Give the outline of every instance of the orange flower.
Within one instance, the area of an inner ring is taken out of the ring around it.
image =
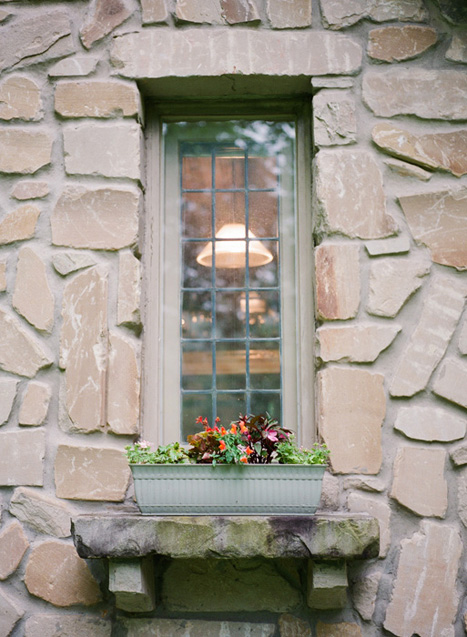
[[[232,434],[236,434],[237,432],[237,425],[235,424],[233,424],[230,430],[231,435]]]
[[[200,416],[196,418],[196,424],[202,424],[203,422],[203,418]]]
[[[248,428],[241,422],[240,423],[240,432],[243,434],[248,432]]]
[[[247,457],[242,457],[241,459],[240,457],[240,462],[244,463],[248,463],[248,461]]]
[[[254,453],[254,451],[248,446],[245,451],[248,456]]]
[[[219,444],[220,448],[220,451],[224,451],[226,447],[226,445],[224,441],[222,439]]]
[[[227,433],[226,429],[222,426],[220,430],[221,435],[225,435]]]
[[[215,423],[220,423],[220,419],[221,418],[217,417],[216,416]]]

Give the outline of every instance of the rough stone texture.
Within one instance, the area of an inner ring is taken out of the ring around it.
[[[429,273],[431,264],[427,259],[414,257],[397,257],[395,258],[387,258],[372,262],[370,266],[370,284],[367,308],[368,313],[379,316],[390,317],[395,317],[404,304],[422,284],[422,278]]]
[[[430,27],[416,26],[411,25],[402,27],[394,26],[390,26],[371,30],[369,34],[369,40],[367,52],[369,57],[378,61],[391,62],[397,62],[414,58],[420,55],[435,44],[437,41],[437,34],[435,29]]]
[[[2,292],[6,291],[7,287],[7,280],[6,276],[7,270],[7,263],[5,260],[1,260],[0,263],[0,292]]]
[[[467,445],[461,444],[451,450],[450,455],[452,461],[455,466],[462,466],[467,464]]]
[[[9,418],[15,397],[18,383],[17,379],[3,378],[0,381],[0,425],[4,424]]]
[[[333,475],[329,472],[325,472],[323,477],[321,498],[319,508],[325,511],[337,511],[340,507],[340,482],[338,477]]]
[[[394,479],[390,496],[402,505],[421,516],[438,517],[442,518],[446,515],[447,503],[447,483],[444,476],[444,470],[446,454],[445,449],[422,447],[414,447],[400,446],[394,462]]]
[[[391,511],[389,505],[384,501],[376,497],[364,495],[356,493],[350,493],[348,499],[348,508],[351,513],[367,513],[371,516],[377,518],[380,526],[380,557],[385,557],[387,554],[391,545]]]
[[[440,367],[434,380],[433,387],[433,392],[440,396],[467,409],[467,365],[453,358],[449,358],[444,361]]]
[[[325,562],[308,562],[308,581],[307,604],[309,608],[324,610],[339,609],[345,607],[347,600],[347,588],[348,586],[346,562],[333,560]]]
[[[275,624],[222,621],[187,619],[163,619],[159,618],[139,619],[119,618],[118,624],[125,632],[126,637],[147,637],[151,630],[158,637],[174,637],[180,635],[188,635],[192,637],[273,637],[276,629]]]
[[[270,558],[370,559],[379,555],[379,525],[377,520],[364,515],[332,514],[316,514],[312,516],[273,517],[233,516],[142,516],[138,514],[107,515],[101,514],[80,516],[73,519],[73,536],[79,555],[85,558],[97,558],[106,557],[118,559],[144,556],[153,553],[179,559],[194,557],[202,559],[216,557],[232,559],[243,558]]]
[[[467,319],[465,319],[460,332],[458,342],[458,346],[459,352],[463,355],[467,355]]]
[[[14,315],[6,311],[0,310],[0,368],[19,375],[29,377],[33,377],[39,369],[50,365],[53,361],[51,354],[46,350],[44,345],[29,331],[27,331]]]
[[[107,355],[107,300],[108,288],[107,273],[102,266],[96,266],[77,275],[66,284],[63,292],[62,325],[60,348],[60,365],[65,371],[66,396],[65,400],[67,413],[71,421],[69,429],[73,431],[91,432],[103,428],[105,424],[105,399]]]
[[[449,22],[455,25],[467,23],[467,9],[463,3],[456,0],[435,0],[440,9],[442,16]]]
[[[117,561],[109,561],[109,589],[115,596],[115,600],[116,608],[129,612],[149,612],[154,610],[155,606],[155,585],[154,562],[153,556],[149,556],[140,559]]]
[[[30,545],[19,522],[13,520],[0,534],[0,580],[5,580],[16,570],[20,563],[26,550]]]
[[[166,22],[169,16],[169,12],[166,4],[166,0],[141,0],[142,18],[142,24],[151,24],[155,23]]]
[[[24,582],[30,594],[37,596],[56,606],[65,607],[80,604],[86,606],[94,605],[101,600],[101,596],[98,585],[84,561],[78,556],[74,547],[56,540],[51,540],[35,546],[31,551],[26,568]]]
[[[420,406],[414,406],[410,407],[400,407],[393,427],[408,437],[416,440],[449,442],[463,438],[465,437],[467,427],[465,419],[460,418],[442,408],[438,408],[431,406],[424,407]]]
[[[10,16],[12,15],[11,13],[3,9],[0,9],[0,22],[4,21],[5,20]]]
[[[80,35],[82,43],[87,49],[91,48],[94,43],[103,38],[110,33],[127,19],[131,15],[132,11],[126,0],[92,0],[88,14],[84,23],[80,30]]]
[[[306,621],[287,613],[280,616],[278,621],[280,637],[312,637],[311,627]]]
[[[221,0],[221,7],[223,11],[222,14],[228,24],[235,24],[260,21],[260,16],[256,5],[255,0]]]
[[[63,134],[64,139],[65,167],[68,175],[97,175],[107,177],[126,177],[134,179],[140,179],[140,158],[141,136],[140,126],[133,122],[124,122],[114,123],[110,125],[87,122],[87,123],[72,125],[64,129]]]
[[[467,63],[467,33],[463,32],[455,33],[454,32],[451,43],[446,53],[446,58],[449,60],[460,63]]]
[[[78,117],[108,118],[122,116],[126,117],[138,115],[140,109],[139,98],[139,92],[134,84],[112,80],[106,81],[83,80],[77,81],[60,82],[55,89],[55,109],[61,116],[69,118]]]
[[[376,478],[369,478],[353,476],[348,477],[344,478],[343,485],[343,489],[359,489],[364,491],[373,492],[382,492],[385,490],[386,486],[383,480]]]
[[[43,486],[43,462],[45,454],[45,438],[43,430],[33,430],[31,431],[15,431],[0,433],[0,486],[15,486],[20,485]]]
[[[96,262],[94,258],[88,254],[70,252],[66,253],[65,252],[53,255],[52,260],[53,265],[56,271],[63,276],[65,276],[76,271],[96,265]]]
[[[392,172],[404,177],[413,177],[422,181],[428,181],[432,178],[432,173],[419,167],[409,163],[395,159],[385,159],[384,162]]]
[[[140,192],[132,188],[116,188],[110,187],[95,189],[90,189],[80,186],[69,186],[64,189],[51,216],[52,242],[56,245],[61,245],[76,248],[86,248],[112,250],[116,250],[136,243],[138,234],[138,217],[140,201]]]
[[[457,487],[458,485],[457,494],[458,514],[463,524],[467,527],[467,469],[464,468],[457,472]]]
[[[273,28],[279,29],[288,28],[298,28],[311,26],[312,12],[312,4],[311,0],[283,0],[267,0],[267,15]]]
[[[329,624],[318,621],[316,628],[317,630],[316,637],[362,637],[361,628],[357,624],[345,622]]]
[[[377,596],[377,593],[382,573],[375,570],[373,571],[367,571],[360,575],[356,580],[352,582],[351,591],[353,604],[363,620],[369,621],[372,619],[375,608]]]
[[[10,501],[9,512],[19,520],[41,533],[58,537],[69,537],[71,534],[71,522],[70,511],[65,505],[35,489],[20,487],[14,491]]]
[[[337,89],[352,88],[355,83],[354,79],[350,77],[320,76],[322,77],[312,77],[311,80],[312,87],[315,89],[327,88],[332,89]]]
[[[443,356],[460,318],[467,293],[467,287],[451,277],[437,274],[430,282],[429,293],[423,307],[418,324],[410,336],[410,340],[398,363],[390,385],[390,392],[392,396],[412,396],[425,388],[434,370]]]
[[[167,610],[177,612],[252,612],[257,611],[288,612],[298,607],[301,601],[301,595],[298,574],[292,562],[290,566],[290,572],[286,580],[271,561],[263,561],[252,559],[235,561],[214,559],[193,559],[172,561],[165,572],[162,587],[162,601]],[[229,595],[213,595],[212,591],[224,590],[228,583]],[[295,582],[291,583],[292,578]]]
[[[9,127],[0,130],[0,172],[11,173],[31,174],[50,163],[51,159],[52,144],[53,138],[48,132],[40,132],[35,129],[28,129]]]
[[[49,284],[44,262],[31,247],[25,246],[20,249],[18,258],[16,279],[12,302],[14,309],[30,323],[39,330],[51,332],[54,321],[54,298]]]
[[[141,265],[139,260],[129,251],[121,251],[119,255],[118,289],[117,308],[117,325],[139,325],[141,321],[140,310],[141,284]]]
[[[19,600],[14,600],[0,591],[0,634],[7,636],[10,635],[14,627],[24,614],[24,610],[21,606]]]
[[[19,67],[64,56],[73,52],[73,44],[68,13],[65,9],[55,8],[51,11],[44,11],[40,14],[35,13],[32,15],[16,16],[4,25],[0,25],[0,72],[11,67]]]
[[[217,0],[176,0],[176,7],[175,14],[178,19],[186,22],[212,24],[223,24],[224,22],[221,7],[221,3]]]
[[[437,263],[454,267],[459,270],[467,270],[467,227],[464,221],[465,209],[467,202],[467,187],[458,190],[444,191],[400,197],[399,201],[407,220],[412,234],[417,242],[427,245],[431,252],[432,260]]]
[[[399,237],[365,242],[365,248],[370,256],[377,256],[408,253],[410,249],[410,241],[408,237],[403,235]]]
[[[323,229],[331,233],[340,233],[352,238],[373,239],[386,237],[394,234],[397,228],[394,219],[387,214],[381,172],[372,155],[364,150],[336,149],[334,150],[323,150],[319,152],[315,162],[315,182],[318,211]]]
[[[135,348],[131,342],[116,332],[111,332],[109,342],[110,347],[109,352],[108,384],[107,395],[107,423],[111,432],[120,435],[138,434],[139,428],[140,378]]]
[[[393,124],[382,123],[376,125],[372,131],[372,139],[380,148],[389,153],[428,168],[446,170],[459,177],[467,173],[467,161],[464,150],[467,146],[467,128],[447,133],[434,133],[419,135],[412,133]]]
[[[399,0],[377,0],[370,2],[366,0],[320,0],[322,14],[324,25],[333,29],[338,29],[348,27],[364,18],[368,18],[376,22],[382,22],[394,20],[407,21],[422,21],[426,18],[427,14],[424,8],[422,0],[411,0],[408,2],[402,2]]]
[[[467,75],[461,71],[441,70],[429,70],[418,68],[409,69],[392,69],[385,72],[367,71],[363,78],[363,100],[376,115],[384,117],[391,117],[397,115],[415,115],[424,119],[434,119],[463,120],[467,119]]]
[[[75,614],[58,614],[54,615],[46,614],[35,615],[28,618],[25,624],[25,630],[24,637],[111,637],[111,622],[94,615],[86,616],[77,613]]]
[[[32,238],[34,236],[36,225],[40,212],[37,206],[30,204],[26,204],[21,206],[4,217],[0,222],[0,244],[7,244]]]
[[[384,627],[399,637],[404,637],[415,633],[423,637],[434,635],[454,637],[455,633],[452,623],[455,619],[459,597],[456,588],[456,579],[462,547],[462,543],[457,527],[453,525],[443,525],[429,521],[423,521],[420,526],[420,530],[409,539],[401,540],[401,553],[395,582],[391,600],[387,609]]]
[[[355,100],[347,91],[337,90],[324,90],[319,92],[313,99],[313,116],[314,142],[318,147],[351,144],[357,141],[357,128],[355,108]]]
[[[172,76],[182,77],[199,76],[216,76],[228,74],[289,76],[304,75],[354,74],[360,69],[362,55],[361,46],[348,37],[330,33],[306,31],[293,33],[262,30],[218,28],[207,32],[198,29],[172,30],[151,29],[136,33],[130,33],[115,38],[111,54],[111,61],[121,76],[133,78],[154,78]]]
[[[359,246],[353,244],[339,243],[325,243],[318,246],[315,251],[316,301],[316,312],[318,317],[328,320],[345,319],[353,318],[357,314],[360,301],[360,279]]]
[[[24,395],[19,414],[19,425],[37,426],[42,424],[46,418],[52,393],[51,388],[48,384],[31,381],[28,385]]]
[[[22,181],[17,183],[16,183],[11,192],[11,197],[12,197],[18,200],[37,199],[46,197],[50,191],[48,183],[39,181]]]
[[[63,60],[61,60],[48,69],[48,73],[49,77],[63,77],[86,76],[92,73],[95,69],[97,65],[98,59],[87,55],[76,54]]]
[[[330,367],[318,373],[319,432],[331,451],[331,463],[335,473],[352,473],[375,474],[379,472],[382,463],[381,428],[387,408],[383,386],[383,376],[358,369]]]
[[[383,350],[389,347],[401,329],[401,327],[396,325],[389,326],[360,323],[362,324],[342,327],[324,326],[317,329],[317,336],[320,345],[319,356],[324,361],[373,362]]]
[[[5,120],[20,119],[28,121],[41,119],[42,114],[41,109],[40,87],[31,79],[21,76],[10,76],[0,84],[0,119]]]
[[[121,450],[106,448],[78,447],[63,445],[59,445],[55,461],[55,473],[56,495],[61,498],[70,499],[94,500],[98,501],[103,500],[120,502],[124,499],[130,476],[130,471],[126,459]]]

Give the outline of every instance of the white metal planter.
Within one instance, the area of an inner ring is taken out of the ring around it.
[[[325,465],[215,465],[135,465],[130,465],[134,477],[136,500],[143,515],[220,515],[304,515],[313,514],[317,509],[321,495],[322,480],[325,469]]]

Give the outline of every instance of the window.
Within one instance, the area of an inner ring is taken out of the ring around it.
[[[301,196],[297,196],[297,164],[303,151],[299,135],[303,127],[293,113],[270,117],[237,118],[160,116],[151,128],[159,144],[151,143],[150,180],[158,183],[161,195],[150,233],[153,261],[149,268],[152,274],[146,286],[146,301],[149,311],[144,352],[151,365],[146,364],[145,421],[151,413],[152,432],[145,428],[145,436],[166,442],[178,438],[183,440],[200,427],[195,424],[196,416],[207,416],[211,423],[217,415],[226,425],[240,413],[268,412],[305,439],[313,437],[312,384],[311,247],[312,241],[309,204],[305,215],[297,212]],[[308,420],[308,434],[298,423]],[[158,168],[154,153],[163,157]],[[309,233],[300,241],[302,229]],[[150,196],[154,197],[156,188],[150,188]]]

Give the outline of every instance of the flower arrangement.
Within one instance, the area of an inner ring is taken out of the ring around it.
[[[151,449],[151,444],[143,440],[124,448],[129,464],[151,465],[162,464],[246,464],[270,464],[274,461],[283,464],[327,465],[329,451],[325,444],[314,444],[310,450],[298,447],[290,430],[282,428],[277,421],[266,414],[241,416],[227,428],[222,426],[218,417],[212,427],[206,418],[199,417],[196,422],[203,426],[203,430],[188,437],[189,448],[185,449],[177,442]]]

